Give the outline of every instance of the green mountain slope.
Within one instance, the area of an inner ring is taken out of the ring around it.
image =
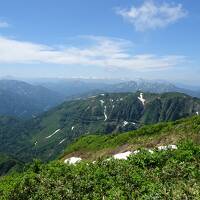
[[[30,160],[35,157],[45,160],[53,159],[58,155],[73,141],[80,136],[93,133],[100,134],[106,134],[123,132],[137,129],[146,124],[151,124],[164,121],[171,121],[186,117],[195,115],[200,109],[200,100],[180,93],[171,93],[157,94],[145,93],[141,96],[140,92],[135,93],[102,94],[100,95],[84,99],[75,100],[63,103],[63,104],[47,112],[40,116],[28,121],[23,121],[11,119],[4,121],[4,118],[0,119],[0,124],[2,122],[0,129],[1,144],[0,151],[11,155],[25,161]]]
[[[39,128],[37,124],[37,120],[23,121],[23,120],[12,117],[1,116],[0,119],[0,152],[5,154],[14,156],[15,157],[25,161],[29,158],[31,159],[34,155],[34,151],[31,150],[31,149],[33,145],[31,139],[32,135],[30,135],[30,130],[34,129],[35,130]]]
[[[161,199],[174,199],[178,200],[185,199],[200,199],[200,176],[199,172],[200,168],[200,145],[190,141],[183,141],[178,144],[178,149],[174,150],[159,151],[149,152],[144,149],[135,155],[131,155],[127,160],[120,160],[110,159],[112,160],[98,159],[95,163],[88,161],[83,161],[75,165],[65,164],[61,161],[55,161],[48,164],[42,164],[37,161],[24,173],[0,178],[0,195],[3,200],[39,199],[44,200],[49,199],[60,200],[65,199],[74,200],[91,199],[89,200],[116,199]],[[98,136],[97,140],[93,140],[88,136],[78,144],[82,145],[79,150],[89,149],[94,153],[98,150],[113,146],[118,147],[123,144],[128,142],[133,143],[136,137],[140,137],[143,142],[145,134],[146,136],[145,141],[150,143],[159,136],[165,134],[165,140],[167,140],[173,130],[174,136],[179,135],[179,139],[187,138],[193,138],[197,143],[199,142],[200,122],[200,117],[195,117],[182,120],[172,123],[164,123],[157,125],[150,125],[134,132],[121,134],[117,136]],[[89,147],[85,146],[86,142],[87,140]]]
[[[114,154],[131,150],[132,151],[137,150],[141,148],[154,149],[159,146],[174,144],[176,144],[180,141],[185,140],[191,140],[196,143],[200,144],[200,116],[194,116],[194,117],[182,119],[177,121],[160,123],[153,125],[148,125],[141,128],[137,130],[119,134],[105,135],[93,135],[83,136],[67,147],[64,154],[60,157],[63,159],[74,156],[78,156],[84,159],[95,160],[101,157],[109,157]]]
[[[31,134],[33,135],[32,141],[37,143],[35,147],[36,150],[42,159],[51,159],[61,151],[76,138],[82,135],[85,135],[93,133],[100,134],[104,134],[117,133],[137,129],[146,124],[151,124],[164,121],[172,121],[189,116],[195,115],[200,109],[200,100],[196,98],[193,98],[183,94],[175,93],[168,93],[159,95],[157,94],[144,93],[142,97],[146,100],[144,104],[137,98],[140,97],[140,93],[125,93],[121,94],[104,94],[82,100],[71,101],[65,103],[40,117],[40,129],[35,131],[33,130]]]
[[[0,152],[0,176],[16,172],[18,172],[22,171],[23,167],[24,164],[16,159],[13,158],[4,154],[1,154]]]

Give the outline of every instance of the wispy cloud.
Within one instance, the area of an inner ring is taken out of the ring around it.
[[[124,19],[132,23],[137,31],[144,31],[148,29],[152,29],[161,28],[165,27],[176,22],[182,18],[186,17],[188,13],[185,9],[184,11],[182,4],[173,4],[175,3],[169,4],[170,3],[157,4],[152,0],[146,0],[141,6],[137,7],[133,6],[129,9],[117,9],[117,14],[121,15]]]
[[[132,54],[130,50],[132,49],[133,45],[131,42],[122,39],[101,37],[92,36],[88,36],[84,38],[89,43],[83,47],[74,46],[62,45],[62,47],[57,47],[40,44],[29,42],[15,40],[4,37],[0,37],[0,63],[9,63],[13,64],[18,63],[46,63],[53,64],[93,66],[96,67],[98,66],[103,67],[128,69],[139,70],[155,70],[165,69],[170,67],[174,67],[178,65],[182,62],[184,62],[184,56],[174,55],[166,55],[162,56],[147,54],[138,55]]]
[[[9,23],[8,23],[5,21],[0,20],[0,28],[6,28],[10,26]]]

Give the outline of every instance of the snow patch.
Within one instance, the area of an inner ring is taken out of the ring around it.
[[[137,124],[133,122],[130,122],[124,121],[122,126],[124,127],[130,123],[130,124],[135,125]]]
[[[199,112],[197,110],[196,115],[199,115]]]
[[[57,129],[55,132],[45,138],[48,139],[55,135],[56,133],[60,131],[60,129]]]
[[[148,152],[152,154],[154,153],[154,151],[150,149],[148,149]]]
[[[170,149],[175,150],[179,148],[175,145],[168,145],[168,149]]]
[[[90,109],[90,107],[89,105],[86,109],[86,111]]]
[[[59,144],[61,144],[67,139],[64,139],[60,141]]]
[[[104,100],[100,100],[101,105],[103,106],[104,102]]]
[[[114,159],[122,159],[127,160],[127,158],[133,153],[131,151],[127,151],[127,152],[116,154],[114,155]]]
[[[123,123],[123,127],[124,127],[130,122],[125,121]]]
[[[96,98],[96,96],[89,96],[91,97],[87,97],[90,98]]]
[[[141,150],[136,150],[132,153],[134,154],[138,154],[140,151]]]
[[[107,107],[105,105],[104,107],[104,117],[105,117],[104,121],[106,121],[108,117],[107,116],[106,111]]]
[[[164,150],[168,150],[168,146],[159,146],[158,149],[159,151]]]
[[[143,93],[140,93],[140,97],[137,98],[142,102],[143,106],[144,105],[146,100],[143,98]]]
[[[163,146],[159,146],[158,149],[159,151],[164,150],[175,150],[179,148],[177,146],[172,144],[173,145]]]
[[[66,159],[64,162],[64,163],[69,164],[75,164],[81,161],[82,159],[79,157],[73,157]]]

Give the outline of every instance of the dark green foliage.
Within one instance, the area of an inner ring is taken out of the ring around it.
[[[61,162],[54,162],[44,165],[37,161],[29,170],[22,174],[3,178],[0,182],[0,194],[2,200],[26,200],[30,199],[34,200],[38,199],[45,200],[60,200],[64,199],[73,200],[81,200],[85,199],[92,200],[109,200],[150,199],[169,199],[173,200],[192,199],[200,199],[200,147],[190,142],[185,142],[180,144],[178,150],[155,152],[152,154],[144,150],[139,154],[131,156],[127,161],[123,160],[114,160],[108,161],[98,160],[94,165],[90,162],[85,162],[75,165],[62,164]]]
[[[23,163],[16,159],[6,155],[0,153],[0,176],[8,174],[14,172],[19,171],[17,172],[21,172],[23,169],[24,163]]]
[[[31,135],[30,130],[37,129],[39,129],[38,124],[36,119],[29,121],[25,121],[17,119],[12,117],[7,117],[4,116],[0,117],[0,152],[4,153],[5,154],[11,155],[22,160],[30,160],[34,155],[34,150],[32,150],[33,143],[30,141]]]

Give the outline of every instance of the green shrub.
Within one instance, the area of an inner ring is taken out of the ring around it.
[[[104,199],[106,200],[151,199],[200,199],[200,146],[194,144],[190,141],[179,143],[178,150],[158,151],[152,154],[147,151],[143,150],[139,154],[130,156],[128,160],[114,160],[106,161],[102,159],[98,160],[95,164],[84,161],[76,165],[70,165],[55,161],[48,164],[42,164],[37,160],[30,166],[26,172],[12,176],[3,177],[0,181],[0,194],[2,200],[34,200],[38,199],[51,200],[59,200],[63,199],[72,200],[92,200],[90,199],[100,200]]]

